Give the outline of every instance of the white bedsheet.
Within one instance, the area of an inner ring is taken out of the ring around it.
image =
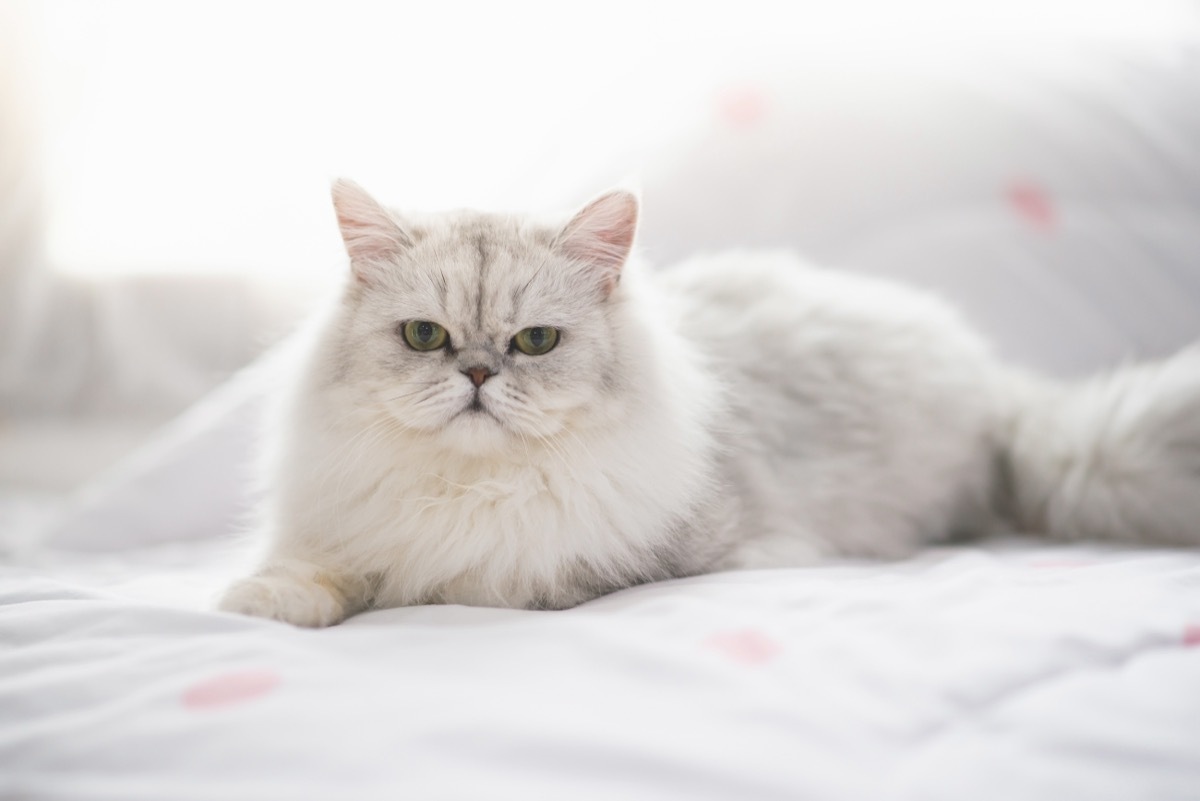
[[[907,563],[722,574],[635,588],[562,613],[425,606],[368,613],[330,630],[310,631],[207,611],[202,605],[227,568],[223,546],[184,543],[134,551],[50,556],[41,565],[0,567],[0,797],[7,799],[591,799],[1100,799],[1200,799],[1200,567],[1200,553],[1115,550],[1014,543],[934,551]]]

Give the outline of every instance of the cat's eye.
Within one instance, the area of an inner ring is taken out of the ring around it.
[[[511,344],[518,350],[529,355],[541,355],[547,353],[555,347],[559,339],[559,333],[557,329],[545,326],[537,326],[524,329],[515,335]]]
[[[431,351],[441,348],[446,345],[448,338],[447,332],[441,325],[428,321],[417,320],[404,323],[402,327],[402,334],[407,344],[414,349],[420,351]]]

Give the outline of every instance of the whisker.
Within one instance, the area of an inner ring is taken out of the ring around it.
[[[410,397],[424,391],[424,389],[419,389],[399,394],[388,398],[381,399],[377,402],[384,403],[389,403]],[[442,384],[442,381],[429,381],[425,382],[402,382],[401,385],[418,386],[424,388],[435,385]]]

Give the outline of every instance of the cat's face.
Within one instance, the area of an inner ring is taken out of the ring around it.
[[[338,182],[333,192],[354,275],[341,334],[345,379],[361,389],[361,402],[380,405],[398,425],[444,438],[446,444],[469,452],[564,437],[625,389],[613,309],[621,301],[615,286],[633,238],[637,206],[632,195],[617,192],[592,203],[565,226],[551,227],[507,217],[465,213],[443,216],[419,223],[399,221],[352,184]]]

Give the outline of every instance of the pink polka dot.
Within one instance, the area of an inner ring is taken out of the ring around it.
[[[761,665],[774,659],[782,652],[781,646],[768,636],[755,629],[743,629],[716,633],[705,641],[706,647],[716,650],[734,662],[749,666]]]
[[[718,97],[718,110],[721,118],[733,127],[750,128],[760,123],[766,117],[768,106],[767,97],[763,91],[754,86],[744,86],[725,90]]]
[[[1182,636],[1182,644],[1186,647],[1200,647],[1200,624],[1193,624],[1186,627]]]
[[[193,709],[206,709],[240,704],[265,695],[273,691],[281,681],[279,674],[270,670],[248,670],[221,675],[199,682],[185,691],[182,696],[182,702],[185,707]]]
[[[1019,181],[1010,186],[1007,194],[1009,203],[1017,214],[1032,226],[1044,231],[1053,230],[1057,220],[1054,205],[1047,192],[1041,187],[1030,182]]]

